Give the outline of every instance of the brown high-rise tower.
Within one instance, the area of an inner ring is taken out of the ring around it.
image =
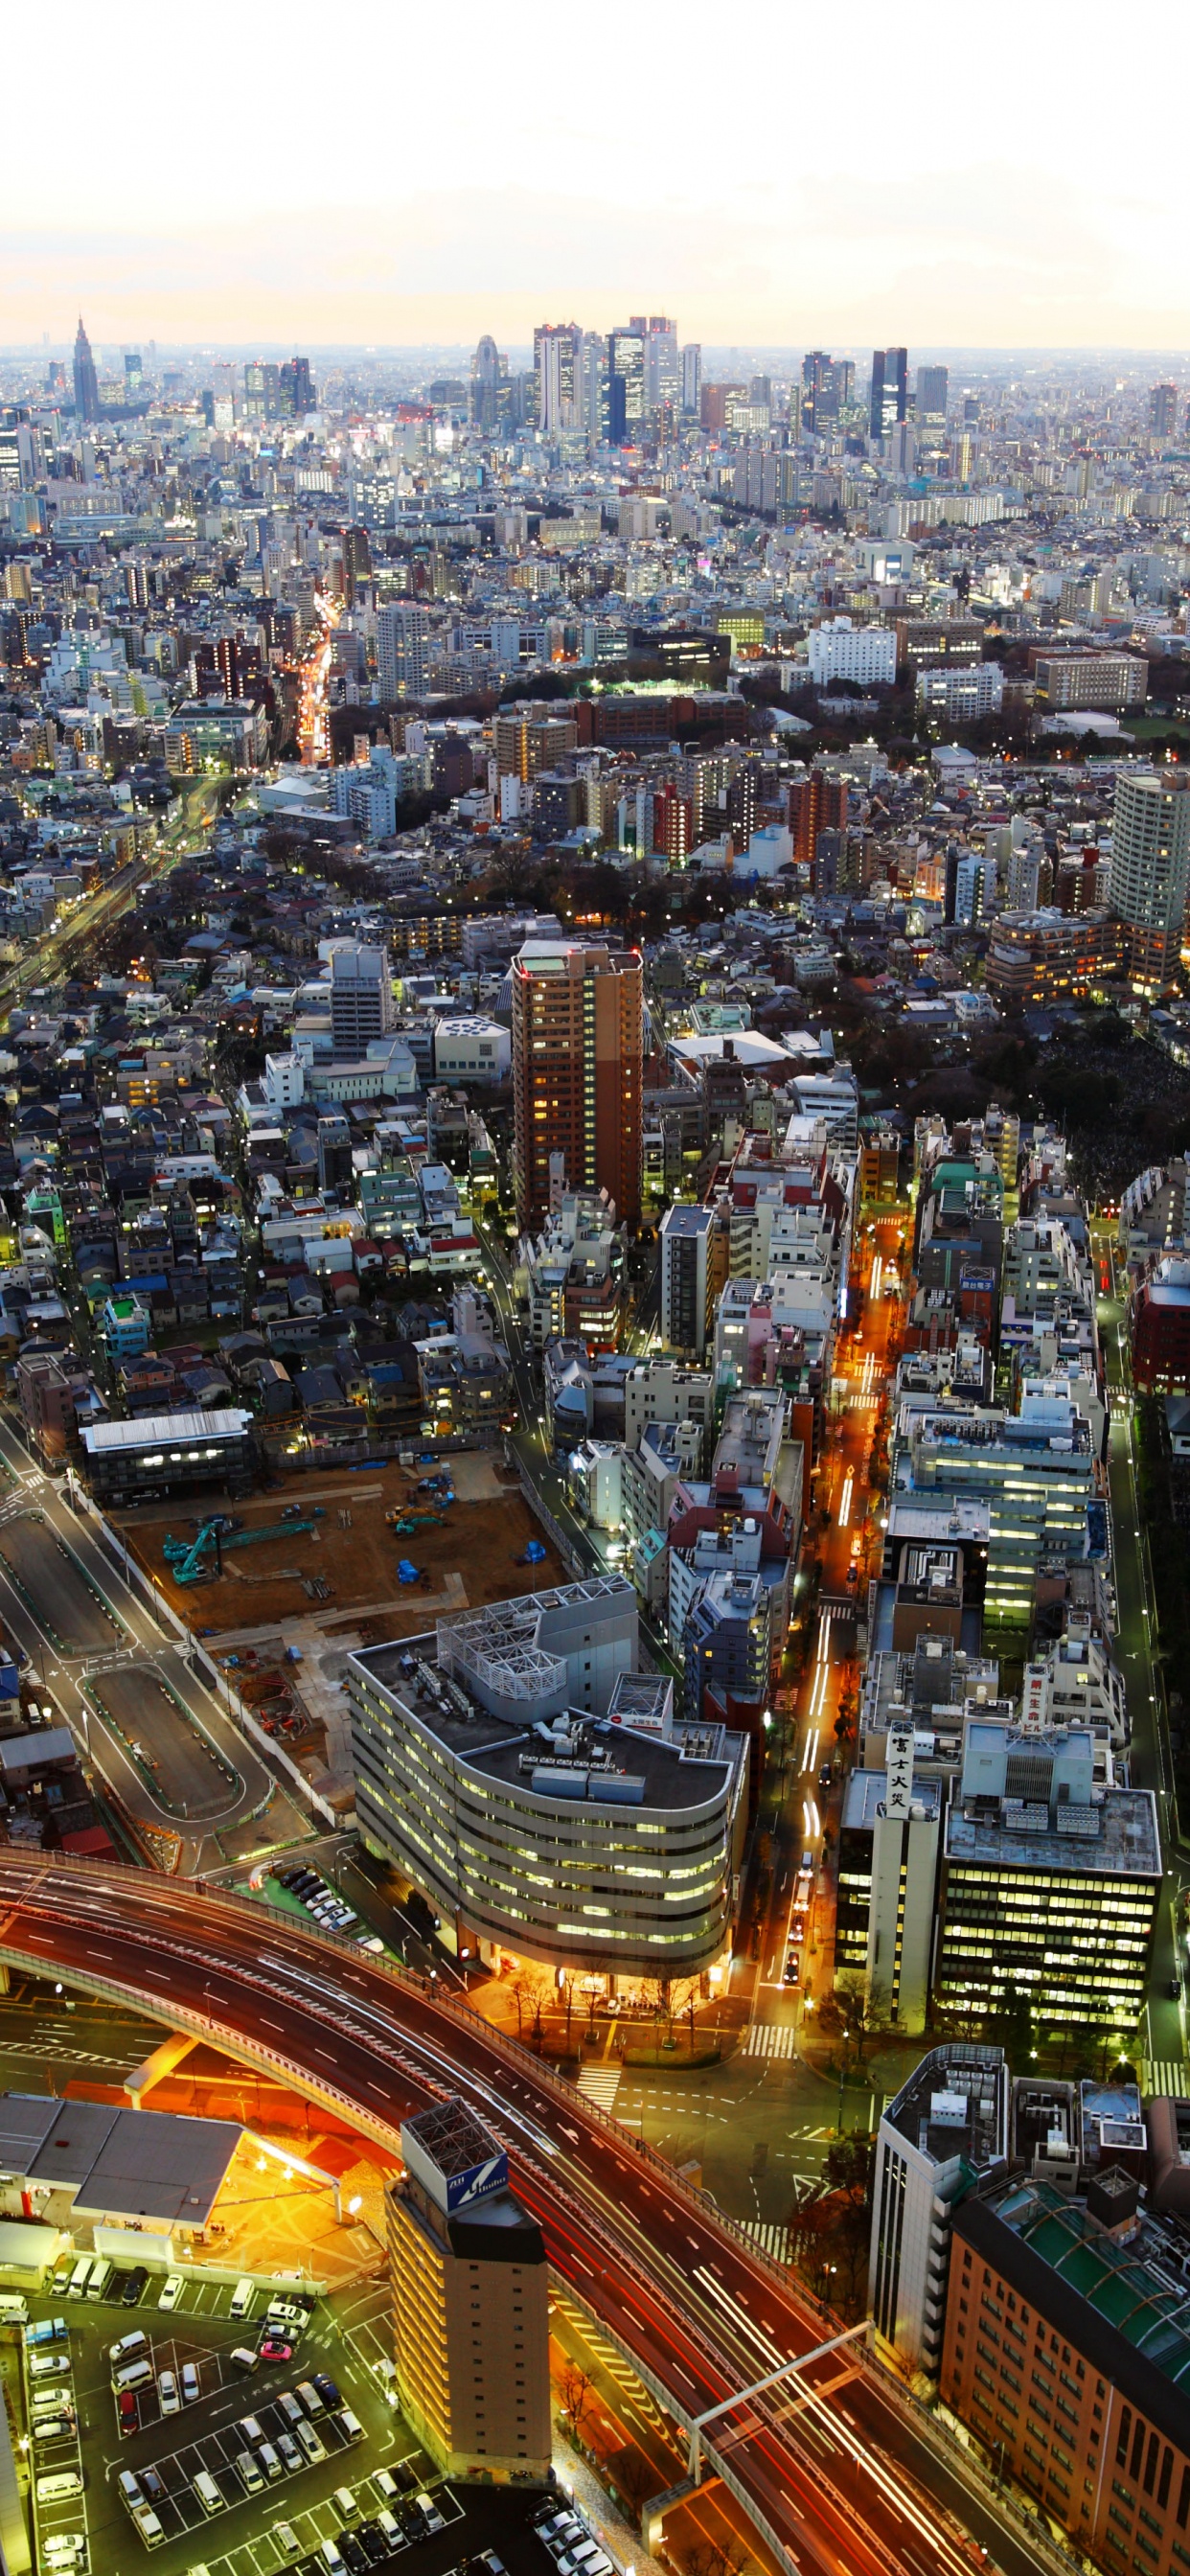
[[[643,981],[640,953],[554,940],[526,942],[512,964],[512,1026],[517,1214],[522,1225],[534,1224],[549,1209],[551,1155],[561,1154],[570,1188],[605,1189],[615,1202],[618,1219],[633,1227],[639,1221],[642,1141]]]

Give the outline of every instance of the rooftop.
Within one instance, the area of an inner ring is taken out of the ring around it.
[[[940,2167],[961,2159],[973,2178],[1005,2160],[1007,2148],[1008,2072],[1001,2048],[955,2043],[934,2050],[924,2057],[883,2115],[882,2125],[891,2126],[908,2145]]]
[[[954,1806],[947,1817],[944,1846],[948,1859],[996,1869],[1015,1868],[1092,1876],[1104,1875],[1160,1879],[1162,1871],[1155,1799],[1150,1791],[1107,1789],[1097,1803],[1098,1828],[1092,1837],[1082,1838],[1063,1831],[1031,1828],[1031,1809],[1009,1820],[976,1815]]]

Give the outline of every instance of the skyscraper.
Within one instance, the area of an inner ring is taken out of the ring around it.
[[[612,446],[633,445],[640,433],[645,416],[645,332],[642,320],[614,330],[608,336],[605,384],[606,392],[603,429],[605,443]]]
[[[552,940],[526,942],[512,963],[512,1040],[517,1211],[522,1226],[540,1218],[549,1207],[551,1155],[562,1154],[568,1185],[609,1191],[620,1219],[633,1227],[639,1219],[642,1138],[643,982],[640,953]]]
[[[1167,383],[1155,386],[1151,391],[1149,401],[1151,435],[1160,438],[1169,438],[1176,434],[1178,392],[1174,385]]]
[[[919,367],[916,378],[915,413],[917,420],[945,420],[948,403],[948,369],[945,365]]]
[[[907,349],[901,347],[874,351],[872,363],[869,432],[872,439],[882,439],[907,418]]]
[[[664,316],[649,316],[644,336],[645,406],[650,418],[665,409],[676,412],[681,398],[681,365],[678,347],[676,322]]]
[[[89,340],[80,315],[74,348],[73,369],[76,418],[85,422],[95,422],[100,416],[98,380]]]
[[[697,419],[700,411],[702,374],[702,345],[692,343],[685,346],[681,352],[682,384],[682,410],[685,415]]]
[[[1180,776],[1176,783],[1154,770],[1120,770],[1116,776],[1108,905],[1124,926],[1127,971],[1132,981],[1149,991],[1161,991],[1169,980],[1178,957],[1190,879],[1190,787]]]
[[[507,365],[490,334],[480,339],[473,357],[471,375],[471,408],[474,425],[482,430],[491,431],[498,426],[507,389]]]
[[[854,370],[851,361],[837,361],[823,350],[812,350],[803,356],[801,417],[803,425],[813,433],[821,432],[828,423],[837,420],[841,408],[850,400]]]
[[[576,363],[582,336],[577,326],[572,324],[537,326],[534,333],[534,357],[537,424],[543,436],[554,436],[575,426],[575,393]]]
[[[302,356],[295,356],[280,366],[279,373],[280,407],[285,416],[304,417],[317,408],[316,392],[311,379],[309,360]]]

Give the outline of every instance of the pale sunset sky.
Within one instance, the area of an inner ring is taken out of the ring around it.
[[[527,341],[535,321],[571,319],[600,330],[640,309],[674,313],[682,336],[712,343],[1177,349],[1190,344],[1185,123],[1190,17],[1183,0],[1158,0],[1131,21],[1099,0],[916,12],[870,0],[825,9],[819,0],[754,0],[742,10],[608,0],[582,11],[526,0],[501,8],[361,0],[343,11],[215,0],[205,10],[59,0],[40,40],[30,22],[12,56],[0,167],[0,342],[69,340],[81,308],[94,341],[295,344]]]

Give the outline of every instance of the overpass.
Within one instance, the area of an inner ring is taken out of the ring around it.
[[[509,2148],[516,2190],[543,2224],[553,2272],[687,2434],[713,2414],[715,2438],[701,2437],[707,2465],[736,2495],[776,2562],[804,2576],[959,2576],[967,2576],[989,2551],[1007,2576],[1072,2568],[1045,2528],[1010,2504],[870,2363],[827,2355],[786,2386],[757,2384],[825,2341],[834,2324],[781,2268],[615,2121],[466,2007],[425,1991],[417,1978],[254,1903],[204,1886],[103,1864],[0,1852],[0,1960],[40,1976],[52,1976],[199,2034],[335,2111],[377,2144],[399,2154],[399,2123],[411,2108],[460,2092]]]

